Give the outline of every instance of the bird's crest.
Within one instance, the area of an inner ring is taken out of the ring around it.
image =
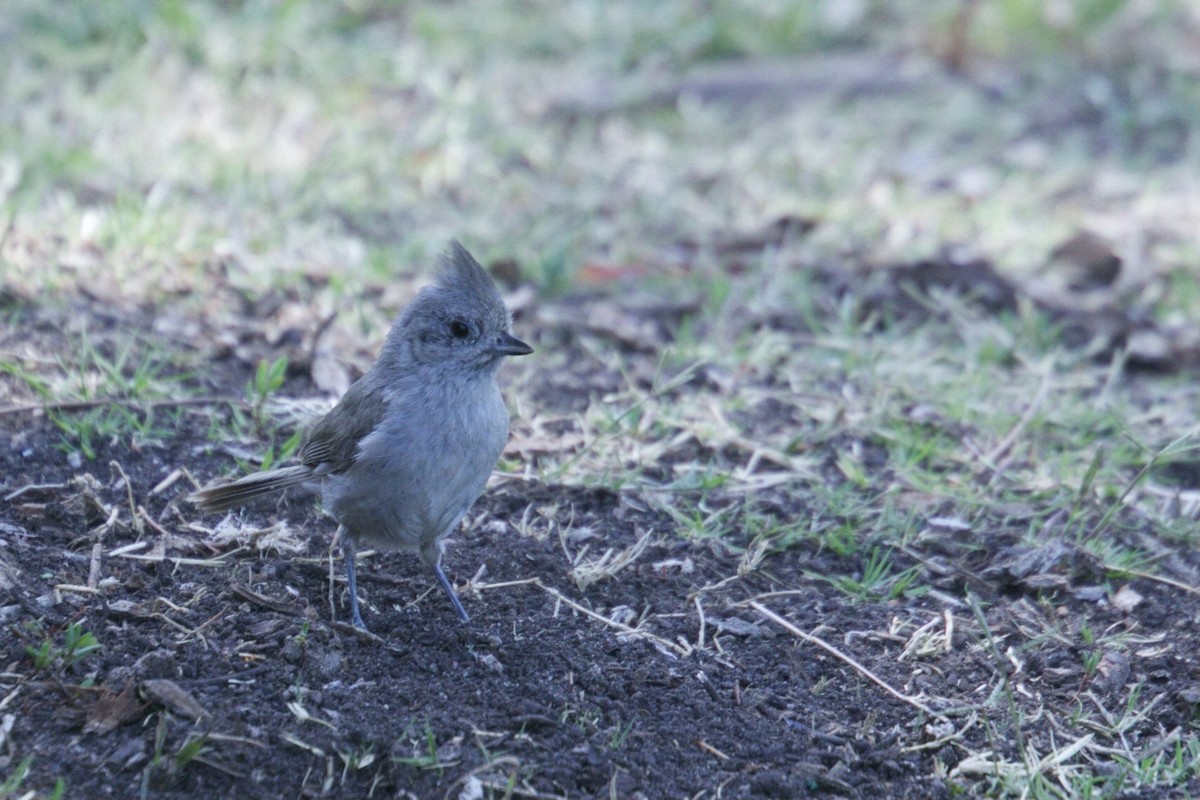
[[[503,300],[493,279],[470,253],[456,240],[452,240],[442,257],[437,282],[443,288],[451,291],[464,293],[470,297],[491,304],[503,304]]]

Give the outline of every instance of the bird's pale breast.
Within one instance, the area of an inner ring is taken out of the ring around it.
[[[427,384],[395,395],[379,427],[362,440],[354,466],[342,475],[331,476],[325,492],[326,507],[357,541],[388,549],[419,549],[446,535],[481,493],[507,439],[508,415],[494,378],[489,374],[473,379]],[[430,424],[414,425],[416,420],[434,421]]]

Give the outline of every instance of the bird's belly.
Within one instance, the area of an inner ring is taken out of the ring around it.
[[[334,476],[326,486],[326,507],[358,542],[379,548],[417,550],[447,534],[481,493],[495,461],[477,458],[435,459],[409,448],[396,448],[393,452],[375,453],[368,452],[344,475]]]

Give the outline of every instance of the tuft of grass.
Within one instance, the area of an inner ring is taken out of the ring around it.
[[[283,385],[288,365],[288,359],[282,356],[269,363],[265,360],[260,361],[253,377],[246,387],[246,397],[250,404],[252,419],[260,432],[266,427],[266,421],[265,408],[268,401]]]
[[[37,637],[43,637],[41,642],[35,645],[26,645],[26,653],[32,659],[35,670],[39,672],[58,672],[72,669],[90,655],[103,647],[92,632],[83,629],[83,622],[73,622],[68,624],[60,640],[46,633],[43,623],[39,619],[27,623],[27,631]]]
[[[34,759],[34,756],[28,756],[20,762],[17,765],[7,778],[0,785],[0,800],[8,800],[11,798],[18,797],[17,793],[23,785]]]
[[[407,739],[408,748],[414,754],[410,756],[392,756],[391,759],[394,763],[422,770],[436,770],[440,773],[450,764],[440,759],[437,738],[430,723],[426,720],[420,733],[414,733],[410,726],[402,738]]]
[[[916,581],[920,574],[919,568],[914,567],[898,572],[894,571],[890,550],[874,547],[869,554],[859,577],[845,576],[828,577],[821,575],[811,575],[810,577],[826,580],[851,598],[859,601],[895,598],[917,591]]]
[[[57,368],[52,374],[30,369],[15,360],[0,360],[0,372],[14,377],[48,407],[47,416],[63,435],[60,447],[66,453],[77,451],[90,460],[95,459],[102,443],[123,440],[132,444],[169,437],[176,427],[168,422],[173,412],[156,410],[149,402],[170,397],[179,391],[188,374],[177,369],[156,346],[133,337],[122,338],[112,347],[99,347],[86,332],[75,340],[72,348],[55,358]],[[76,403],[95,406],[75,411],[70,406]]]
[[[632,721],[627,723],[614,726],[609,733],[608,744],[608,748],[615,751],[621,749],[625,744],[635,724]]]
[[[26,756],[0,784],[0,800],[31,800],[36,797],[46,800],[61,800],[65,797],[67,783],[64,778],[60,777],[56,779],[52,790],[47,794],[39,794],[33,791],[24,791],[23,787],[34,761],[34,756]]]
[[[160,713],[155,730],[154,750],[147,764],[143,769],[139,795],[143,799],[151,796],[159,789],[169,786],[180,779],[181,774],[194,762],[203,761],[209,749],[209,736],[207,732],[198,735],[188,734],[174,751],[170,752],[168,746],[168,719],[166,714]]]
[[[341,780],[344,785],[351,773],[368,768],[378,760],[372,743],[367,743],[355,749],[337,752],[343,763]]]

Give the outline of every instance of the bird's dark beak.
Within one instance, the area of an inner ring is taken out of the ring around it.
[[[502,333],[497,338],[494,347],[494,352],[501,355],[510,356],[518,356],[530,354],[534,352],[531,346],[507,333]]]

